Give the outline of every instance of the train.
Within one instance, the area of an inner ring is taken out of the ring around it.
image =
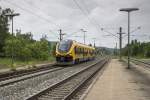
[[[56,63],[60,65],[65,65],[76,64],[82,62],[91,60],[95,59],[95,48],[91,46],[83,44],[73,40],[64,40],[60,41],[58,44],[57,42],[55,55],[56,57]]]

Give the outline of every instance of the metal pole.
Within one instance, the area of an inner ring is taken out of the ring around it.
[[[84,33],[83,39],[84,41],[84,45],[85,43],[85,32],[88,32],[83,29],[79,29]]]
[[[60,34],[60,42],[62,39],[62,30],[61,29],[59,30],[60,32],[59,36]]]
[[[130,12],[128,12],[128,70],[130,67]]]
[[[84,45],[85,43],[85,30],[84,32]]]
[[[122,32],[120,35],[120,61],[122,58]]]
[[[119,34],[118,32],[119,36],[119,48],[120,46],[119,50],[120,48],[119,52],[120,59],[121,61],[121,36],[122,28],[120,26],[119,30]]]
[[[12,14],[7,14],[4,16],[10,17],[12,20],[12,41],[11,39],[12,43],[11,52],[11,59],[12,57],[11,61],[12,60],[11,65],[12,69],[14,66],[14,56],[13,51],[14,53],[14,46],[13,48],[14,42],[13,37],[14,39],[13,26],[13,17],[21,15],[18,13],[10,13]]]
[[[12,58],[11,61],[12,59],[11,67],[15,66],[14,65],[14,57],[13,50],[14,52],[13,43],[14,43],[13,38],[14,35],[13,30],[13,16],[11,17],[12,19],[12,41],[11,54]]]
[[[96,47],[95,42],[95,38],[94,41],[94,47]]]
[[[117,55],[117,42],[116,44],[116,57]]]
[[[130,66],[130,12],[139,10],[139,8],[123,8],[119,10],[122,11],[128,12],[128,67],[127,67],[129,70]]]
[[[119,53],[120,59],[121,61],[122,55],[122,34],[126,34],[124,33],[122,33],[122,27],[119,28],[119,33],[116,34],[119,34],[119,50],[120,48]]]

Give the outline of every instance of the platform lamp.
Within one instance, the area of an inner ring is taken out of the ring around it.
[[[130,45],[129,47],[130,41],[130,12],[139,10],[139,8],[122,8],[118,11],[123,11],[128,13],[128,67],[126,68],[130,69]]]

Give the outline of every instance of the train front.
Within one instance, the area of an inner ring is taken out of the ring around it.
[[[73,64],[74,63],[73,58],[73,52],[72,54],[73,50],[70,49],[72,49],[73,41],[71,40],[63,40],[59,42],[56,47],[56,61],[58,65],[66,65]]]

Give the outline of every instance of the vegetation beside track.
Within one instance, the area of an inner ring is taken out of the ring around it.
[[[44,64],[52,62],[56,61],[55,60],[55,58],[51,56],[52,57],[50,57],[46,60],[38,60],[34,59],[27,62],[19,60],[15,60],[15,68],[27,66],[33,66],[37,64]],[[4,69],[12,67],[11,66],[11,59],[9,58],[0,58],[0,69]]]
[[[150,42],[141,42],[136,40],[132,40],[130,46],[129,44],[130,48],[130,53],[132,57],[140,59],[146,58],[144,59],[150,59]],[[129,55],[128,54],[128,45],[126,45],[123,49],[122,54],[125,56]]]
[[[4,15],[9,14],[15,12],[9,8],[2,9],[0,6],[0,69],[3,68],[9,68],[14,69],[17,67],[27,65],[31,65],[39,63],[50,62],[54,60],[53,53],[54,48],[55,50],[55,45],[54,45],[47,40],[47,36],[42,36],[40,40],[37,40],[33,39],[33,33],[29,32],[25,33],[23,33],[19,30],[15,30],[17,31],[13,34],[9,32],[9,21],[13,20],[12,19]],[[12,55],[13,57],[13,61],[14,63],[12,65]]]

